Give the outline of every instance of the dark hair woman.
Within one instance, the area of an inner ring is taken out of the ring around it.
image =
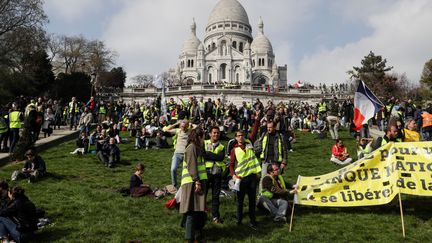
[[[135,168],[135,171],[130,180],[130,195],[133,197],[141,197],[146,195],[150,195],[153,193],[149,185],[144,185],[142,180],[142,176],[145,170],[145,166],[141,163],[138,163]]]
[[[24,189],[20,187],[14,187],[9,190],[8,194],[10,201],[5,209],[0,211],[0,238],[6,238],[10,237],[17,242],[21,242],[27,240],[32,236],[33,232],[37,230],[37,221],[36,210],[35,206],[27,197],[24,193]]]
[[[183,214],[183,218],[182,225],[184,225],[186,230],[185,239],[189,242],[193,242],[196,240],[200,242],[203,238],[202,230],[205,224],[206,218],[205,208],[206,200],[206,196],[204,192],[206,191],[206,184],[207,176],[204,162],[202,156],[203,152],[204,132],[201,128],[192,129],[188,138],[188,144],[185,153],[185,158],[183,162],[183,166],[181,184],[180,191],[181,189],[180,207],[179,212]]]

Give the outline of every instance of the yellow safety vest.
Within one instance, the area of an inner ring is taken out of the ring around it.
[[[257,174],[261,172],[261,167],[259,162],[254,153],[253,149],[246,147],[246,151],[243,151],[240,147],[236,147],[234,151],[235,152],[236,160],[236,166],[235,171],[236,175],[241,177],[245,177],[251,174]]]
[[[199,156],[197,162],[198,175],[200,180],[207,180],[207,175],[205,165],[202,156]],[[183,168],[182,173],[181,186],[185,185],[183,184],[193,183],[193,179],[189,173],[189,172],[187,168],[187,164],[185,160],[183,162]]]
[[[273,192],[269,191],[264,188],[262,188],[261,195],[266,197],[270,199],[274,198],[273,197]],[[278,175],[277,179],[282,188],[282,189],[286,189],[286,185],[284,180],[282,176],[280,175]],[[272,179],[272,185],[274,186],[276,182],[276,181],[272,176],[268,175],[266,175]]]
[[[260,158],[263,159],[265,158],[265,154],[267,151],[268,134],[266,134],[262,140],[262,151],[260,155]],[[282,162],[283,158],[282,157],[282,140],[279,134],[277,134],[278,138],[278,162]]]
[[[17,129],[21,128],[21,119],[20,121],[21,112],[17,111],[14,111],[9,114],[9,128],[17,128]]]
[[[99,109],[99,114],[103,114],[102,115],[106,114],[106,110],[105,106],[100,106]]]
[[[72,111],[73,105],[74,107],[74,102],[69,102],[69,110],[70,114]],[[78,113],[79,112],[79,108],[77,103],[75,101],[75,113]]]
[[[212,152],[216,154],[220,153],[224,149],[224,145],[223,145],[220,143],[215,147],[212,146],[212,144],[211,140],[206,140],[204,141],[205,151],[207,151]],[[225,161],[205,161],[205,164],[206,168],[212,168],[215,163],[218,166],[223,170],[221,171],[225,171],[226,167],[226,164],[223,162]],[[208,148],[211,147],[211,149]]]
[[[359,158],[362,153],[363,155],[364,156],[372,152],[372,147],[370,145],[366,145],[364,149],[362,146],[358,145],[357,148],[357,155]],[[385,141],[384,138],[383,140]]]
[[[323,103],[319,103],[319,106],[318,111],[321,112],[326,112],[327,110],[327,105],[324,101]]]

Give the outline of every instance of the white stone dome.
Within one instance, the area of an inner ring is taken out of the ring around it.
[[[182,49],[182,52],[189,53],[196,53],[198,49],[199,45],[200,47],[201,42],[195,35],[191,34],[188,39],[184,42]]]
[[[258,36],[254,38],[253,43],[252,41],[251,48],[252,52],[259,53],[273,53],[273,50],[272,45],[268,38],[263,34],[258,34]]]
[[[216,23],[225,21],[229,20],[230,21],[236,21],[247,25],[250,26],[249,21],[249,19],[247,13],[242,5],[236,0],[220,0],[214,8],[211,13],[208,21],[208,25],[206,26],[209,26]]]
[[[262,20],[261,17],[258,26],[259,31],[257,36],[254,39],[251,45],[251,48],[252,52],[257,53],[268,53],[273,54],[273,50],[272,45],[270,41],[264,34],[264,25]]]
[[[199,46],[202,45],[201,41],[197,38],[196,33],[196,25],[194,20],[191,26],[191,32],[189,38],[183,43],[182,52],[183,53],[193,53],[193,54],[197,52]]]

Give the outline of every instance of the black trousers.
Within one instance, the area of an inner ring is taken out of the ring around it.
[[[257,174],[252,174],[248,176],[241,179],[240,187],[240,191],[237,192],[237,222],[241,224],[243,217],[243,206],[245,195],[248,195],[249,205],[249,213],[250,223],[252,224],[256,224],[256,192],[259,179],[258,178]]]
[[[220,202],[219,197],[220,199],[221,186],[222,178],[222,174],[215,175],[209,174],[207,174],[208,178],[207,182],[206,195],[211,187],[212,193],[212,199],[211,203],[212,211],[212,215],[213,219],[216,218],[220,218],[220,214],[219,209]]]

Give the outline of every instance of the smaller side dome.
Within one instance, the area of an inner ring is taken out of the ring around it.
[[[251,48],[253,52],[258,53],[269,53],[273,54],[273,50],[272,45],[268,38],[264,35],[264,25],[262,20],[261,17],[258,25],[259,31],[257,35],[254,39],[251,45]]]
[[[199,46],[202,45],[201,41],[197,38],[196,33],[196,24],[194,19],[193,22],[191,26],[191,32],[188,39],[184,42],[182,49],[182,52],[185,53],[196,53],[198,49]]]

